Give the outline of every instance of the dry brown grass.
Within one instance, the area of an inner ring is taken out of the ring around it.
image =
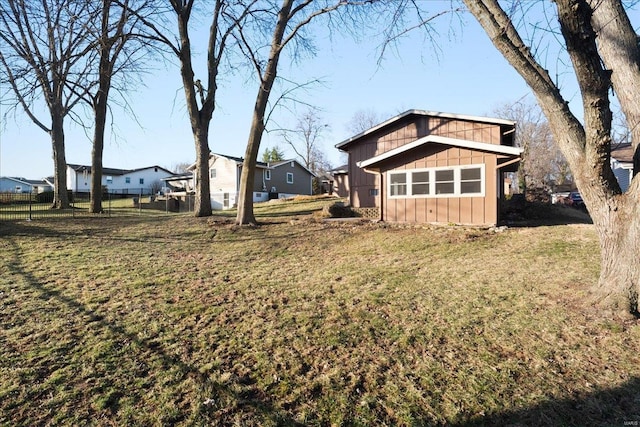
[[[583,225],[511,229],[501,233],[466,227],[407,227],[361,222],[324,222],[285,212],[284,204],[262,214],[266,224],[256,228],[234,228],[227,219],[165,218],[121,218],[0,224],[0,326],[0,425],[418,425],[446,424],[463,425],[617,425],[640,421],[640,324],[608,321],[586,304],[586,291],[598,276],[598,245],[591,226]],[[319,201],[295,201],[299,213],[316,210],[303,204]]]

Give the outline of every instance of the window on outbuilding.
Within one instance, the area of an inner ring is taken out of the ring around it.
[[[394,173],[390,174],[389,183],[390,181],[390,190],[389,192],[390,196],[403,196],[407,195],[407,175],[406,171],[401,173]]]
[[[286,177],[286,182],[289,184],[293,184],[294,180],[294,178],[293,173],[287,172]]]
[[[475,197],[484,196],[485,177],[484,172],[484,165],[466,165],[441,168],[433,168],[397,171],[388,171],[388,193],[390,198],[407,197]]]
[[[454,186],[454,169],[447,169],[443,170],[435,170],[435,190],[436,194],[454,194],[455,191]]]
[[[144,178],[140,178],[139,180],[139,184],[142,185],[144,184]]]

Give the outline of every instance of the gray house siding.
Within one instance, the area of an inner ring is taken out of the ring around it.
[[[287,161],[271,165],[272,167],[270,180],[265,180],[268,190],[271,191],[275,187],[276,192],[280,194],[290,194],[311,195],[313,190],[312,185],[312,180],[313,176],[301,165],[295,161]],[[291,174],[292,182],[287,180],[287,174]]]

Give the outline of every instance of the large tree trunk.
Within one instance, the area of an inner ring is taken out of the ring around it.
[[[198,129],[195,133],[194,137],[196,141],[196,179],[195,216],[198,217],[212,216],[210,187],[209,166],[210,151],[208,143],[208,122],[202,125],[203,129]]]
[[[283,44],[283,37],[289,21],[293,0],[284,0],[278,15],[278,19],[274,30],[269,57],[261,79],[261,84],[256,99],[250,132],[241,175],[240,190],[236,224],[241,225],[249,225],[256,224],[253,208],[253,187],[258,153],[265,126],[264,119],[270,93],[277,75],[278,64]]]
[[[622,316],[638,315],[638,297],[640,290],[640,205],[636,203],[628,203],[626,199],[613,200],[613,206],[608,206],[595,214],[594,220],[601,244],[601,271],[599,280],[592,290],[593,302],[600,307]]]
[[[241,225],[256,225],[257,223],[253,210],[253,193],[255,174],[258,153],[264,128],[263,118],[266,107],[266,102],[265,100],[261,116],[256,113],[258,107],[254,110],[254,114],[242,168],[240,182],[238,206],[236,224]]]
[[[485,30],[496,47],[530,86],[548,120],[554,136],[569,164],[593,220],[601,245],[601,275],[597,284],[593,289],[594,301],[601,310],[614,312],[623,317],[638,315],[638,291],[640,287],[640,263],[638,257],[640,250],[640,210],[638,199],[640,192],[640,182],[636,177],[627,193],[623,195],[610,167],[611,131],[611,115],[608,96],[611,72],[603,68],[596,44],[596,33],[591,23],[592,11],[585,0],[557,0],[558,16],[566,45],[580,87],[584,109],[584,125],[573,115],[547,71],[537,63],[530,50],[523,42],[510,19],[495,0],[463,0]],[[637,101],[640,89],[630,87],[631,97]],[[617,92],[628,89],[623,81]],[[634,115],[625,112],[628,119]],[[610,42],[615,43],[617,39],[611,38]]]
[[[90,207],[90,213],[100,213],[103,211],[102,206],[102,188],[103,162],[104,138],[107,108],[107,94],[100,90],[97,96],[96,104],[94,109],[95,119],[95,123],[91,162]]]
[[[67,189],[67,167],[65,155],[65,145],[63,123],[63,118],[53,116],[52,125],[50,133],[52,142],[52,148],[54,163],[54,199],[52,205],[52,209],[64,209],[69,208],[69,199]]]

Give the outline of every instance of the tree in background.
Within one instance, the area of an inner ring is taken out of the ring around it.
[[[310,41],[305,38],[304,30],[312,22],[323,16],[327,16],[342,8],[350,6],[352,2],[343,0],[305,0],[298,2],[294,0],[283,0],[278,7],[276,0],[264,5],[263,19],[254,20],[250,26],[239,26],[238,38],[246,56],[250,59],[260,83],[257,95],[242,169],[236,223],[240,225],[256,224],[253,208],[253,191],[255,170],[258,152],[266,124],[266,113],[272,89],[278,73],[278,66],[282,52],[288,45],[309,51]],[[268,42],[260,41],[260,34],[267,36]],[[293,57],[299,57],[294,50]],[[264,45],[264,50],[258,47]]]
[[[266,163],[271,163],[285,160],[284,153],[277,145],[270,149],[267,147],[264,151],[262,157],[262,161]]]
[[[493,110],[493,115],[517,122],[516,145],[523,148],[522,159],[517,173],[519,189],[525,193],[527,189],[554,189],[558,185],[565,184],[571,177],[567,162],[554,140],[550,127],[539,106],[525,97],[513,102],[507,103]]]
[[[546,117],[555,139],[566,158],[593,221],[601,245],[601,271],[599,281],[592,290],[595,305],[624,317],[638,315],[638,299],[640,292],[640,264],[637,257],[640,252],[640,181],[637,174],[640,164],[640,53],[636,35],[621,0],[557,0],[555,4],[563,42],[570,58],[581,93],[584,118],[582,123],[571,111],[559,88],[534,54],[536,50],[525,44],[514,24],[516,19],[506,13],[496,0],[464,0],[466,5],[484,29],[494,45],[529,85]],[[612,117],[609,98],[612,87],[617,97],[631,132],[635,175],[627,191],[623,193],[611,169]]]
[[[345,127],[351,134],[355,135],[363,132],[383,122],[385,118],[378,112],[371,108],[366,109],[362,109],[355,112]]]
[[[66,167],[64,122],[92,85],[87,76],[92,65],[87,54],[94,48],[91,34],[85,29],[95,20],[99,21],[100,7],[96,8],[92,2],[77,0],[41,0],[35,1],[3,0],[0,4],[0,38],[3,47],[0,53],[0,86],[9,88],[1,94],[3,102],[10,105],[10,111],[20,107],[37,126],[50,135],[54,164],[54,198],[52,208],[69,208]],[[42,102],[46,106],[47,118],[37,116]]]
[[[96,56],[96,60],[90,62],[97,65],[97,70],[91,72],[92,80],[84,98],[93,111],[94,119],[94,128],[91,160],[90,213],[102,213],[102,180],[104,140],[111,90],[115,89],[123,98],[130,87],[130,82],[134,81],[133,77],[143,69],[143,60],[152,47],[149,35],[144,34],[145,26],[138,17],[143,16],[148,17],[156,12],[157,6],[153,0],[123,0],[122,2],[110,0],[102,0],[100,18],[94,22],[88,22],[86,29],[91,35],[94,47],[93,52]]]
[[[309,108],[300,115],[297,119],[294,128],[290,130],[285,130],[281,133],[283,138],[306,168],[315,173],[320,173],[331,169],[331,166],[321,145],[324,133],[329,129],[329,125],[322,120],[315,109]]]
[[[173,39],[172,32],[161,20],[151,20],[138,16],[154,34],[156,40],[166,45],[179,61],[185,99],[196,150],[196,188],[194,214],[199,217],[212,215],[210,192],[209,159],[210,158],[209,131],[211,122],[216,105],[216,98],[218,87],[218,77],[223,69],[231,69],[230,61],[234,51],[234,42],[238,39],[234,33],[248,19],[260,14],[263,9],[257,0],[242,2],[231,2],[224,0],[216,0],[204,4],[198,3],[199,9],[195,10],[196,0],[170,0],[170,14],[177,22],[177,40]],[[202,69],[207,70],[202,78],[196,78],[194,60],[197,52],[193,51],[191,34],[199,18],[206,18],[210,20],[206,53],[206,60]],[[199,15],[196,19],[192,19],[195,14]]]

